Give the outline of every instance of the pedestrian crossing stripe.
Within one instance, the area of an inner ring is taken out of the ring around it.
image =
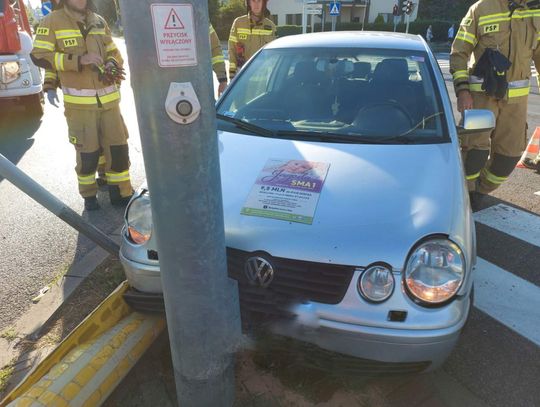
[[[499,204],[475,213],[474,216],[475,220],[492,228],[532,244],[540,248],[540,217],[538,216],[504,204]]]
[[[540,308],[540,287],[539,287],[480,258],[477,263],[475,274],[475,307],[522,336],[540,346]]]
[[[540,297],[540,287],[479,257],[475,269],[475,298],[474,305],[478,309],[527,339],[540,346]],[[540,216],[503,204],[499,204],[474,213],[475,221],[479,222],[507,235],[540,247]]]

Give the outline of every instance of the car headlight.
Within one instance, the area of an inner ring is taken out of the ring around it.
[[[148,241],[151,236],[153,225],[150,196],[149,196],[148,191],[143,191],[141,194],[132,200],[126,210],[126,226],[128,235],[133,242],[137,244],[142,244]]]
[[[406,265],[404,276],[405,284],[408,292],[413,298],[425,304],[434,305],[441,304],[453,298],[460,288],[465,276],[465,262],[463,254],[461,250],[456,244],[449,240],[443,239],[433,239],[420,244],[410,255]]]
[[[14,61],[0,63],[0,81],[5,84],[7,84],[17,80],[20,75],[20,66],[18,62]]]
[[[363,297],[369,301],[374,302],[382,302],[389,298],[394,290],[395,282],[391,268],[381,264],[379,265],[374,265],[367,268],[362,274],[358,281],[358,290]]]

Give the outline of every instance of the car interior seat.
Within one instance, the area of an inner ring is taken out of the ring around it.
[[[368,62],[360,61],[356,61],[358,62],[354,62],[353,69],[353,77],[356,79],[363,79],[365,80],[370,78],[371,74],[371,64]]]
[[[327,118],[331,115],[331,100],[330,87],[331,83],[330,79],[322,69],[324,68],[323,64],[318,64],[313,60],[304,60],[296,63],[293,74],[290,88],[285,90],[287,97],[285,101],[289,106],[292,120],[323,120]]]
[[[337,96],[336,100],[338,104],[338,111],[336,115],[337,120],[347,123],[351,123],[360,107],[368,103],[367,93],[369,84],[368,79],[371,73],[371,63],[365,62],[339,61],[336,71],[337,80],[335,86],[335,92]]]
[[[388,58],[379,62],[376,66],[369,84],[368,99],[370,103],[360,107],[352,123],[362,131],[369,134],[394,135],[403,133],[412,127],[415,122],[416,106],[415,88],[409,78],[409,70],[407,60],[403,58]]]
[[[422,97],[423,94],[420,86],[409,79],[410,75],[407,60],[404,58],[387,58],[378,63],[374,70],[370,84],[371,89],[370,92],[371,100],[375,103],[382,103],[391,102],[404,108],[409,114],[414,122],[420,120],[423,114],[425,102]]]

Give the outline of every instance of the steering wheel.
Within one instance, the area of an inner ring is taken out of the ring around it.
[[[370,132],[380,133],[388,131],[401,133],[410,129],[415,124],[413,118],[407,109],[401,104],[393,100],[387,100],[368,105],[360,109],[352,123],[355,126]]]

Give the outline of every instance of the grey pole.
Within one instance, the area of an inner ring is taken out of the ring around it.
[[[304,33],[304,35],[307,31],[307,22],[306,7],[305,0],[303,1],[302,10],[302,33]]]
[[[321,28],[321,32],[323,32],[325,31],[326,15],[326,7],[327,7],[326,3],[323,2],[322,15]]]
[[[408,14],[406,14],[406,33],[410,32],[409,31],[410,15]]]
[[[105,234],[95,227],[86,221],[79,215],[50,193],[13,164],[7,158],[0,154],[0,176],[6,179],[22,191],[62,220],[86,236],[113,255],[118,256],[119,250],[119,245]]]
[[[221,188],[209,38],[209,19],[207,2],[198,0],[121,0],[122,17],[147,178],[152,200],[152,210],[160,263],[162,283],[178,400],[181,406],[231,406],[234,401],[234,355],[241,335],[237,285],[227,274]],[[166,99],[171,113],[180,123],[172,120],[166,109]],[[197,118],[197,104],[201,105],[200,114]]]

